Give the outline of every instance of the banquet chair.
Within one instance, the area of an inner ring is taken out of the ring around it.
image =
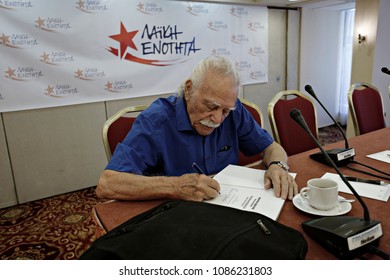
[[[122,142],[133,125],[137,115],[149,106],[143,105],[138,105],[136,106],[132,106],[126,107],[120,110],[112,116],[104,123],[103,130],[103,142],[106,156],[109,161],[118,143]]]
[[[262,120],[263,118],[262,113],[259,107],[254,103],[250,101],[243,98],[239,98],[244,107],[249,111],[255,120],[259,125],[261,128],[262,126]],[[261,159],[260,155],[250,156],[245,156],[240,150],[239,154],[238,165],[243,166],[249,166],[253,165],[258,164]]]
[[[317,114],[316,107],[311,98],[296,90],[286,90],[278,93],[270,100],[268,107],[268,116],[275,141],[281,145],[289,156],[309,150],[317,147],[315,142],[311,138],[290,116],[290,111],[295,108],[300,110],[309,128],[314,136],[318,139]]]
[[[356,136],[380,129],[385,127],[385,122],[382,98],[380,93],[378,89],[372,85],[368,83],[354,83],[351,87],[348,93],[348,103],[355,131]]]

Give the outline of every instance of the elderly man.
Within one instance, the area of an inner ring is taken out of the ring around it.
[[[228,165],[237,163],[239,150],[248,155],[262,154],[264,165],[268,166],[264,180],[266,188],[274,187],[275,196],[290,200],[298,191],[297,184],[287,172],[287,156],[283,148],[273,140],[271,136],[257,124],[238,99],[240,84],[238,72],[228,59],[220,57],[210,57],[201,61],[194,69],[190,77],[181,84],[177,95],[156,100],[150,107],[139,115],[131,130],[123,142],[118,145],[110,161],[100,177],[96,191],[98,197],[122,200],[142,200],[162,198],[201,201],[216,197],[220,190],[219,182],[206,175],[217,173]],[[196,162],[204,174],[194,173],[192,162]]]

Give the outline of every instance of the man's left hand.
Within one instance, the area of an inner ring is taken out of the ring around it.
[[[293,177],[287,172],[283,169],[276,165],[271,165],[265,173],[264,182],[265,189],[274,188],[275,195],[283,199],[287,199],[292,200],[294,196],[298,193],[298,186],[295,181]]]

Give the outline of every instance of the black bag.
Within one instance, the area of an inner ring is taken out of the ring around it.
[[[178,260],[191,259],[195,260],[216,259],[265,259],[269,260],[280,259],[304,259],[307,252],[307,244],[302,234],[298,231],[283,225],[261,214],[236,209],[202,202],[176,201],[168,201],[144,213],[137,215],[93,242],[90,248],[82,255],[81,259],[135,259],[139,260],[154,259]]]

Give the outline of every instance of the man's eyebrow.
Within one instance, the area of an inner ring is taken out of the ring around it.
[[[212,106],[221,107],[220,103],[219,103],[215,101],[209,100],[207,103]]]
[[[222,107],[221,104],[215,101],[209,101],[209,103],[208,101],[209,105],[215,106],[220,108]],[[236,106],[229,108],[228,109],[232,111],[236,109]]]

